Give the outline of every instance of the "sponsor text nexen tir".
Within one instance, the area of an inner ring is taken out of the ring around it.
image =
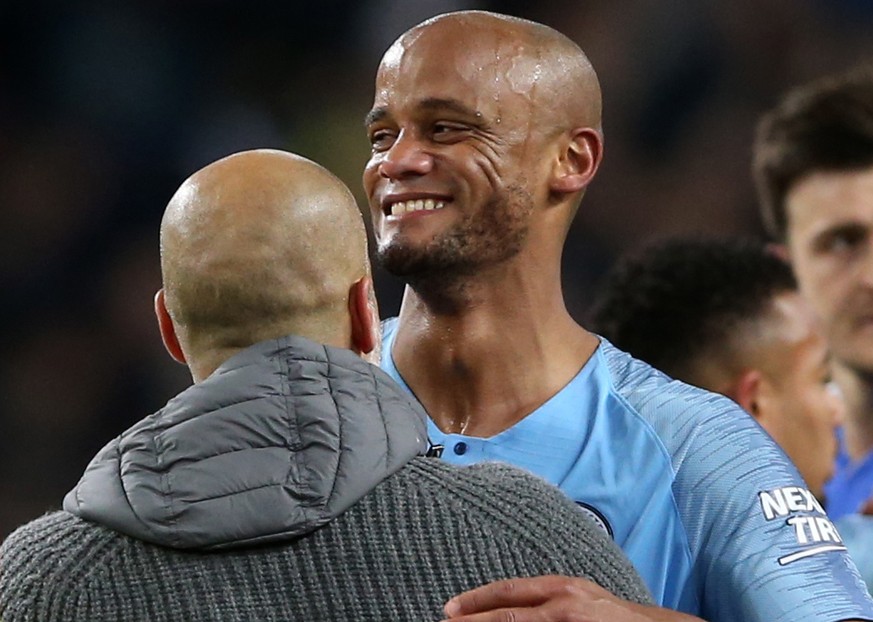
[[[845,549],[842,540],[832,522],[828,519],[822,506],[808,490],[794,486],[759,492],[761,507],[767,522],[779,518],[785,518],[785,524],[793,528],[798,545],[808,547],[777,559],[781,566],[815,554]],[[814,512],[814,515],[802,514],[808,512]]]

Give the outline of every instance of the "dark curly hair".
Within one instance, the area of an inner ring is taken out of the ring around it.
[[[749,239],[672,239],[620,259],[598,290],[592,307],[590,328],[620,348],[677,378],[692,382],[695,366],[703,356],[722,352],[740,323],[758,319],[766,312],[775,295],[798,290],[789,265],[768,250],[764,243]]]

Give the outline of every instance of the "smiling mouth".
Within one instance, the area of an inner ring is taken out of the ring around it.
[[[398,216],[408,213],[426,211],[432,211],[442,209],[446,202],[432,199],[416,199],[414,200],[400,201],[392,203],[386,208],[387,214],[391,216]]]

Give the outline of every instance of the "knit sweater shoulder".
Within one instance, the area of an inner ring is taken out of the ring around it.
[[[51,513],[15,531],[0,548],[0,618],[5,622],[112,622],[315,620],[436,620],[445,601],[459,592],[501,578],[555,573],[587,577],[625,598],[644,600],[646,591],[620,550],[571,502],[542,481],[509,467],[486,465],[462,469],[417,456],[425,450],[425,412],[384,373],[351,352],[288,336],[256,344],[230,358],[210,377],[188,389],[108,443],[92,460],[76,487],[65,497],[63,512]]]
[[[444,602],[457,593],[502,578],[556,574],[587,577],[617,595],[636,602],[648,602],[648,594],[632,567],[615,545],[562,494],[540,480],[509,466],[485,464],[460,469],[429,458],[415,458],[333,521],[311,533],[287,542],[215,552],[195,552],[168,548],[139,540],[64,512],[51,513],[15,531],[0,548],[0,616],[5,622],[46,621],[123,621],[136,622],[246,620],[439,620]]]

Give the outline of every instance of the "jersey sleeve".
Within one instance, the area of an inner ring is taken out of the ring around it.
[[[711,400],[710,407],[694,427],[694,435],[672,448],[676,473],[674,495],[695,561],[690,589],[698,589],[703,618],[711,622],[775,622],[805,620],[832,622],[849,619],[873,620],[873,604],[839,534],[784,453],[747,413],[727,399]]]

